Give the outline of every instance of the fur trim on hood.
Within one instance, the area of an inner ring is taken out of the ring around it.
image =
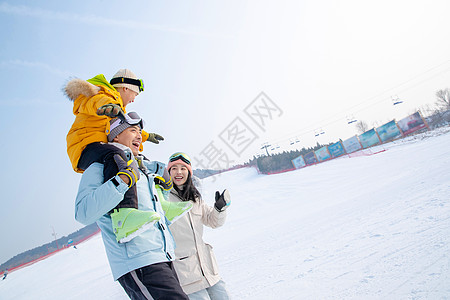
[[[63,88],[63,92],[69,99],[69,100],[73,101],[78,98],[81,94],[89,98],[95,95],[100,91],[100,87],[94,85],[86,81],[81,79],[76,78],[71,80],[67,83],[67,85]]]

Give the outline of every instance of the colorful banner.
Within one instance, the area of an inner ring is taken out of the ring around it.
[[[292,160],[292,163],[296,169],[298,169],[302,168],[306,166],[305,159],[304,161],[303,156],[300,155],[300,156]]]
[[[375,129],[370,129],[372,130],[367,131],[358,137],[363,148],[367,148],[371,146],[379,144],[381,142],[379,138]]]
[[[385,142],[396,138],[401,136],[402,135],[394,119],[391,121],[377,128],[377,132],[382,142]]]
[[[317,163],[317,159],[316,159],[314,151],[310,151],[312,152],[309,152],[303,156],[304,158],[304,162],[305,160],[306,165],[309,165]]]
[[[427,127],[419,112],[417,112],[397,122],[404,135],[407,135],[412,133],[416,131]]]
[[[336,143],[329,146],[328,145],[328,150],[333,158],[335,158],[345,154],[345,151],[341,141],[340,141]]]
[[[326,146],[325,146],[315,151],[315,154],[317,158],[320,162],[323,161],[327,160],[331,158],[331,156]]]
[[[357,136],[355,136],[343,141],[343,145],[346,152],[347,153],[351,153],[359,150],[362,148]]]

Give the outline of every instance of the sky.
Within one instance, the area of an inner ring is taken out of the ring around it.
[[[163,2],[151,1],[130,1],[126,3],[115,1],[46,1],[0,1],[0,23],[4,29],[0,34],[0,79],[3,84],[0,102],[5,114],[0,120],[3,164],[5,169],[0,178],[4,208],[0,213],[0,219],[10,226],[0,229],[4,241],[9,247],[0,251],[0,263],[17,254],[52,240],[53,227],[60,238],[82,227],[74,219],[73,206],[80,175],[72,172],[66,152],[65,137],[74,119],[72,104],[60,91],[70,78],[88,79],[98,74],[111,78],[118,69],[128,68],[145,81],[145,90],[126,111],[136,111],[145,119],[147,131],[161,134],[166,140],[159,145],[146,143],[143,153],[151,159],[165,162],[172,153],[182,151],[193,157],[194,168],[225,168],[264,153],[262,146],[269,143],[269,153],[303,148],[348,138],[358,133],[349,119],[363,120],[371,127],[381,125],[395,118],[401,119],[421,108],[434,106],[436,90],[449,87],[450,61],[448,1],[188,1]],[[404,103],[393,106],[392,99],[398,97]],[[317,138],[316,132],[325,132]]]
[[[450,129],[446,129],[422,134],[418,139],[413,137],[380,146],[372,151],[386,150],[373,155],[344,157],[294,171],[275,175],[259,175],[254,168],[239,169],[204,179],[201,184],[202,195],[208,204],[212,205],[214,191],[226,187],[230,190],[231,200],[225,224],[215,229],[205,227],[204,240],[213,247],[221,275],[232,299],[446,299],[450,296],[449,280],[450,276],[450,230],[448,223],[450,216],[450,198],[448,192],[450,176]],[[4,300],[49,299],[127,299],[126,295],[118,283],[113,281],[100,233],[91,239],[78,245],[77,249],[68,248],[44,260],[27,267],[10,272],[5,280],[0,281],[0,293]],[[260,186],[274,186],[278,188],[264,189]]]

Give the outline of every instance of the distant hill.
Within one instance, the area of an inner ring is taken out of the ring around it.
[[[94,222],[93,224],[86,226],[79,230],[75,232],[51,242],[24,252],[17,255],[0,265],[0,272],[6,269],[12,269],[27,263],[31,262],[49,254],[60,249],[68,246],[68,243],[71,239],[72,241],[71,245],[75,245],[84,240],[99,230],[98,226]]]
[[[206,177],[214,175],[221,172],[220,170],[202,169],[197,169],[193,170],[194,177],[195,176],[201,179],[206,178]]]

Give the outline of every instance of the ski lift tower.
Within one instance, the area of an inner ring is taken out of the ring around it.
[[[59,248],[57,240],[57,235],[55,231],[53,226],[51,226],[52,228],[52,232],[53,230],[52,235],[54,237],[57,248],[58,250]]]
[[[261,150],[264,149],[266,150],[267,156],[271,156],[270,155],[268,151],[267,148],[271,147],[271,145],[267,143],[266,143],[262,145]]]

